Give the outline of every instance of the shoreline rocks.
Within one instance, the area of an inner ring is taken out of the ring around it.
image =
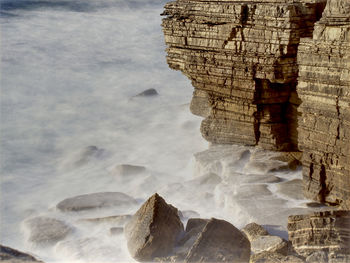
[[[14,249],[6,246],[0,245],[0,261],[4,263],[45,263],[42,261],[40,261],[31,255]]]

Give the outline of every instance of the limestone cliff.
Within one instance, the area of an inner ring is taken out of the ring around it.
[[[242,143],[248,145],[256,145],[266,149],[288,151],[302,150],[306,193],[308,197],[333,204],[345,203],[349,199],[350,181],[349,119],[350,115],[349,104],[350,91],[349,74],[349,1],[343,0],[324,0],[263,0],[255,1],[235,0],[227,1],[177,0],[166,5],[162,24],[167,48],[167,60],[170,67],[181,71],[190,78],[194,87],[191,109],[193,113],[204,117],[201,127],[202,135],[211,143]]]

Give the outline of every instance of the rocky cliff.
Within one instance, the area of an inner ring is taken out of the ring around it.
[[[181,71],[190,78],[194,87],[191,109],[193,113],[204,117],[201,127],[202,135],[211,143],[242,143],[248,145],[256,145],[266,149],[284,151],[303,151],[304,181],[306,195],[319,201],[348,206],[350,186],[350,152],[349,148],[350,132],[349,128],[350,106],[349,56],[350,4],[347,0],[293,0],[226,1],[179,0],[166,4],[162,23],[167,49],[167,60],[170,67]]]

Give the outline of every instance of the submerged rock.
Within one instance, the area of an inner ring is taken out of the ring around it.
[[[80,211],[101,208],[117,206],[125,206],[136,205],[137,201],[133,198],[123,193],[119,192],[102,192],[98,193],[86,194],[68,198],[57,204],[57,208],[62,211]]]
[[[144,166],[140,166],[127,164],[120,164],[119,166],[118,164],[112,172],[113,175],[121,176],[122,177],[126,176],[135,175],[142,173],[146,171],[146,169]]]
[[[71,233],[73,232],[73,229],[64,222],[53,218],[45,217],[36,217],[26,220],[24,223],[27,228],[28,228],[29,232],[29,241],[38,245],[43,246],[48,245],[52,245],[63,239]]]
[[[284,195],[290,198],[298,200],[302,200],[306,198],[304,197],[303,193],[303,189],[302,180],[300,179],[296,179],[285,182],[283,182],[276,184],[277,192],[278,193],[282,195]]]
[[[124,226],[131,218],[133,216],[129,215],[116,215],[114,216],[110,216],[98,218],[90,218],[80,219],[79,222],[94,223],[107,223],[120,226]]]
[[[6,246],[0,245],[0,261],[3,263],[43,263],[43,262],[38,260],[32,256],[26,253],[24,253]]]
[[[120,227],[114,227],[110,228],[110,234],[113,235],[119,235],[123,234],[124,228]]]
[[[147,89],[134,96],[135,97],[146,97],[155,96],[159,95],[156,89],[152,88],[148,89]]]
[[[139,261],[150,261],[157,257],[167,256],[172,250],[178,237],[184,230],[183,224],[181,222],[176,208],[166,203],[164,199],[157,194],[155,194],[149,198],[135,214],[125,227],[125,234],[129,251],[132,257]]]

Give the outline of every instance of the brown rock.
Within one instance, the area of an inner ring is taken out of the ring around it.
[[[249,262],[250,254],[250,245],[249,241],[239,230],[229,223],[225,221],[212,218],[207,223],[185,258],[185,262]]]
[[[291,241],[294,248],[297,253],[306,257],[318,251],[324,251],[328,253],[350,255],[350,236],[349,232],[350,226],[350,211],[326,211],[324,212],[317,212],[307,215],[300,215],[290,216],[288,219],[288,228],[289,240]]]
[[[241,230],[246,236],[250,242],[257,238],[257,237],[264,236],[268,235],[268,234],[267,230],[260,225],[255,223],[252,223],[248,224],[242,229]]]
[[[183,226],[178,215],[178,210],[174,207],[166,203],[164,199],[157,194],[153,194],[141,207],[127,224],[124,231],[127,241],[129,251],[132,257],[139,261],[150,261],[157,257],[166,257],[172,250],[178,237],[184,230]]]
[[[250,263],[302,263],[306,262],[303,260],[303,258],[291,255],[286,256],[275,252],[263,252],[261,253],[252,255],[250,259]]]

